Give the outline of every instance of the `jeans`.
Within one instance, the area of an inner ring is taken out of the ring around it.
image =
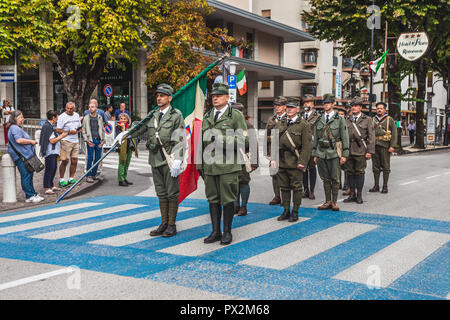
[[[99,146],[101,142],[100,140],[94,140],[92,141],[94,145],[95,146],[91,147],[87,144],[87,155],[88,153],[87,162],[87,166],[86,171],[87,171],[92,167],[93,163],[95,163],[101,158],[102,150]],[[93,177],[97,175],[97,172],[98,166],[97,164],[87,176],[91,176]]]
[[[58,155],[56,154],[52,154],[46,157],[45,158],[45,165],[44,180],[43,182],[44,188],[53,188],[53,182],[57,169],[57,159]]]
[[[26,199],[37,195],[33,185],[33,172],[30,173],[27,169],[26,170],[25,163],[20,159],[16,159],[15,164],[19,171],[21,178],[21,183],[22,189],[26,195]]]

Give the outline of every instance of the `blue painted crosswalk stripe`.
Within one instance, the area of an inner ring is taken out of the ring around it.
[[[299,221],[295,223],[275,220],[282,212],[282,207],[250,203],[247,216],[235,217],[233,221],[233,241],[231,245],[204,244],[203,239],[212,231],[207,200],[186,199],[181,205],[177,219],[178,234],[172,238],[150,237],[148,231],[160,224],[158,198],[145,197],[104,196],[62,205],[0,215],[0,257],[65,266],[75,265],[83,269],[174,284],[249,299],[446,299],[450,292],[450,222],[411,218],[394,217],[367,213],[319,211],[311,208],[301,208]],[[373,266],[378,267],[381,273],[379,290],[368,286],[368,270]]]

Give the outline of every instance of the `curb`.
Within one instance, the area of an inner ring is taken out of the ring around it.
[[[450,148],[450,146],[447,146],[443,147],[426,149],[417,149],[413,151],[405,150],[403,148],[403,152],[401,153],[397,153],[398,156],[416,154],[414,153],[432,152],[444,150],[449,150]]]
[[[47,198],[43,201],[38,203],[28,203],[20,201],[10,204],[5,204],[0,202],[0,210],[4,213],[9,213],[25,209],[37,208],[46,206],[50,204],[55,204],[57,199],[68,189],[64,189],[59,193],[51,196],[47,195],[42,195]],[[85,194],[91,191],[103,183],[103,180],[96,180],[92,184],[82,183],[80,187],[85,184],[88,185],[87,186],[78,190],[75,187],[71,194],[67,195],[60,203],[65,200],[73,198],[73,197]],[[2,208],[4,206],[7,208]],[[20,206],[17,205],[20,204]]]

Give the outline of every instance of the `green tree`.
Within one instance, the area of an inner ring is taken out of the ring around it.
[[[428,70],[434,69],[438,71],[438,62],[442,62],[448,54],[449,42],[448,38],[449,22],[449,8],[447,0],[438,0],[431,2],[424,0],[390,0],[374,2],[380,9],[379,13],[381,18],[380,28],[374,30],[374,57],[378,56],[387,49],[394,53],[396,44],[393,40],[388,41],[388,47],[384,48],[384,40],[385,34],[384,23],[388,21],[389,31],[389,36],[397,36],[404,32],[419,31],[426,31],[430,39],[430,47],[423,59],[414,63],[405,62],[398,56],[388,56],[386,64],[389,96],[389,112],[396,120],[400,120],[400,114],[401,90],[400,85],[401,79],[413,69],[418,79],[418,88],[416,100],[416,113],[417,131],[416,147],[424,148],[424,128],[423,121],[424,115],[425,81]],[[360,61],[370,61],[371,33],[367,24],[372,14],[368,9],[371,5],[370,1],[360,0],[339,1],[335,0],[310,0],[311,8],[310,12],[303,12],[303,16],[311,27],[310,32],[321,40],[336,41],[340,42],[342,55],[358,57]],[[446,77],[441,71],[440,76]]]
[[[141,48],[151,51],[169,47],[179,49],[170,51],[160,60],[150,59],[153,68],[164,67],[163,63],[173,70],[170,75],[164,74],[168,82],[177,83],[185,79],[185,74],[176,69],[180,56],[184,54],[189,55],[196,46],[206,47],[205,38],[212,42],[216,38],[214,32],[208,29],[205,24],[196,17],[209,10],[206,0],[186,0],[182,1],[160,0],[110,0],[106,1],[94,0],[2,0],[0,4],[0,59],[9,59],[15,50],[19,50],[21,61],[29,61],[32,56],[37,54],[55,62],[69,100],[74,101],[78,107],[86,107],[100,77],[104,73],[106,64],[112,62],[119,63],[118,58],[123,58],[136,63],[137,51]],[[198,60],[190,59],[191,69],[197,66]]]

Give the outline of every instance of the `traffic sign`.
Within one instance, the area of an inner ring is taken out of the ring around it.
[[[0,82],[14,82],[14,65],[1,65],[0,68]]]
[[[228,83],[229,89],[236,89],[237,87],[237,83],[236,85],[237,80],[237,76],[235,75],[229,75],[228,78]]]
[[[103,91],[106,97],[111,97],[113,93],[113,89],[111,85],[110,84],[106,84],[104,87]]]

